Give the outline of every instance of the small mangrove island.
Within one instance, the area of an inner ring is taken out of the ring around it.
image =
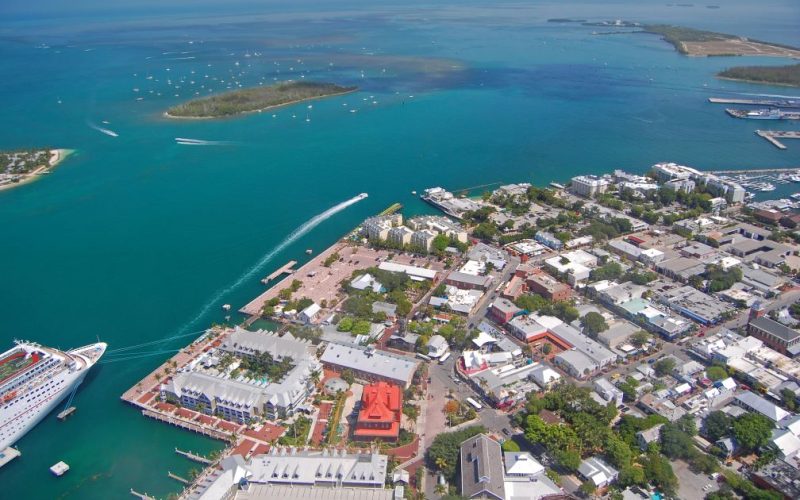
[[[35,179],[42,174],[47,174],[73,151],[66,149],[31,149],[29,150],[21,150],[0,152],[0,190],[8,189],[22,185]]]
[[[800,64],[795,64],[786,66],[746,66],[729,68],[717,74],[719,78],[756,83],[800,87]]]
[[[167,117],[178,118],[216,118],[227,117],[244,113],[259,111],[309,100],[344,94],[357,90],[356,86],[341,86],[331,83],[307,82],[296,82],[280,83],[275,85],[237,90],[213,96],[192,100],[171,108],[165,113]]]

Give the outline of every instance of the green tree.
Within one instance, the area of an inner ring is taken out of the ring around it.
[[[555,458],[558,464],[565,469],[571,472],[576,472],[581,462],[581,458],[580,454],[576,451],[572,450],[564,450],[562,451],[557,451],[555,454]]]
[[[723,367],[719,365],[713,365],[706,370],[706,374],[709,379],[713,381],[716,381],[724,379],[728,377],[727,370]]]
[[[706,436],[711,442],[715,442],[720,439],[728,435],[731,431],[732,418],[727,414],[721,411],[712,411],[705,419],[703,423],[703,431]]]
[[[734,420],[732,427],[734,437],[741,448],[746,452],[756,451],[768,442],[771,436],[771,432],[774,426],[770,420],[762,415],[754,413],[745,413]]]
[[[459,460],[460,446],[462,442],[469,438],[486,431],[483,426],[472,426],[453,432],[437,434],[426,453],[426,462],[430,469],[441,472],[450,483],[455,482],[457,466]]]
[[[630,337],[630,341],[633,346],[637,348],[641,348],[649,342],[651,335],[647,332],[643,330],[639,330],[639,331],[635,333]]]
[[[657,376],[661,377],[670,374],[675,369],[676,363],[675,358],[666,358],[658,361],[653,365],[655,371]]]
[[[341,374],[341,378],[350,385],[352,385],[353,384],[355,380],[353,372],[349,369],[344,369]]]
[[[592,338],[596,338],[598,334],[608,329],[608,325],[602,315],[594,311],[590,311],[581,318],[581,325],[585,333]]]

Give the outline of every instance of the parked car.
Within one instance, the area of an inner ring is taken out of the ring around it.
[[[511,434],[511,433],[508,428],[503,428],[502,431],[506,436],[510,436]]]

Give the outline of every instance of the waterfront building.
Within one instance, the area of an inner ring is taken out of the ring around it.
[[[237,357],[253,359],[260,354],[267,353],[277,362],[290,360],[292,366],[281,380],[253,379],[241,374],[232,379],[230,374],[240,365],[236,360],[229,367],[220,368],[220,358],[217,352],[209,352],[189,364],[161,386],[161,396],[168,400],[176,399],[184,406],[210,415],[217,414],[226,419],[244,423],[257,416],[263,416],[270,419],[284,418],[293,414],[314,391],[313,373],[321,371],[321,366],[315,355],[315,350],[309,340],[295,339],[289,332],[282,337],[266,331],[251,332],[237,327],[225,337],[219,347],[219,353],[228,353]]]
[[[316,451],[274,447],[266,454],[258,455],[249,460],[248,467],[251,472],[247,479],[250,484],[279,485],[320,489],[337,488],[369,488],[384,489],[388,464],[388,456],[372,452],[347,454],[346,450],[330,450]]]
[[[377,438],[393,441],[399,437],[402,411],[402,392],[399,386],[383,382],[377,382],[364,387],[362,392],[361,405],[353,434],[356,439],[368,441]]]
[[[570,187],[571,191],[577,195],[590,198],[600,194],[604,193],[610,184],[608,179],[604,177],[599,177],[595,175],[580,175],[572,178]]]
[[[401,213],[396,213],[397,214],[371,217],[365,220],[362,227],[362,231],[369,239],[382,241],[387,239],[390,230],[394,227],[402,225],[403,219]]]
[[[408,226],[415,231],[426,230],[430,231],[437,235],[441,234],[465,244],[468,240],[468,234],[461,224],[455,222],[448,218],[443,216],[426,215],[412,218],[407,221]]]
[[[391,243],[399,247],[403,247],[412,243],[412,238],[414,231],[405,226],[392,227],[388,232],[387,240]]]

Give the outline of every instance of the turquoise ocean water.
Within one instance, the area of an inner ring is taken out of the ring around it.
[[[52,174],[34,184],[0,193],[0,341],[23,338],[66,348],[103,339],[114,349],[198,331],[223,317],[222,303],[240,306],[263,289],[259,279],[290,259],[305,260],[305,248],[322,249],[364,218],[399,200],[411,213],[430,210],[409,192],[437,185],[456,190],[497,182],[566,180],[579,173],[600,173],[622,168],[642,172],[657,161],[678,161],[703,169],[800,166],[800,141],[781,152],[752,133],[764,123],[731,119],[707,97],[751,93],[798,95],[799,90],[720,81],[712,75],[731,64],[785,64],[779,59],[686,58],[652,35],[592,35],[604,29],[546,23],[551,16],[667,22],[800,45],[800,15],[794,0],[718,1],[720,9],[669,6],[663,1],[494,3],[489,8],[476,2],[285,3],[182,6],[116,4],[115,10],[84,2],[67,11],[57,3],[32,10],[12,1],[0,7],[0,148],[55,146],[79,151]],[[178,348],[186,338],[133,352],[153,356],[105,363],[94,370],[74,399],[79,411],[65,424],[50,416],[17,444],[23,456],[0,471],[3,498],[126,498],[130,487],[162,497],[178,489],[166,470],[185,475],[192,465],[173,453],[174,446],[206,452],[220,445],[146,419],[119,401],[120,394],[168,356],[154,351]],[[196,94],[300,77],[360,85],[357,93],[275,111],[220,121],[173,121],[160,117],[164,109]],[[325,219],[287,244],[290,235],[313,217],[363,191],[371,196]],[[46,468],[62,459],[73,469],[63,478],[52,478]],[[216,142],[212,145],[177,145],[176,137]],[[791,129],[793,124],[768,123],[770,128]],[[118,137],[102,134],[97,128],[113,130]]]

